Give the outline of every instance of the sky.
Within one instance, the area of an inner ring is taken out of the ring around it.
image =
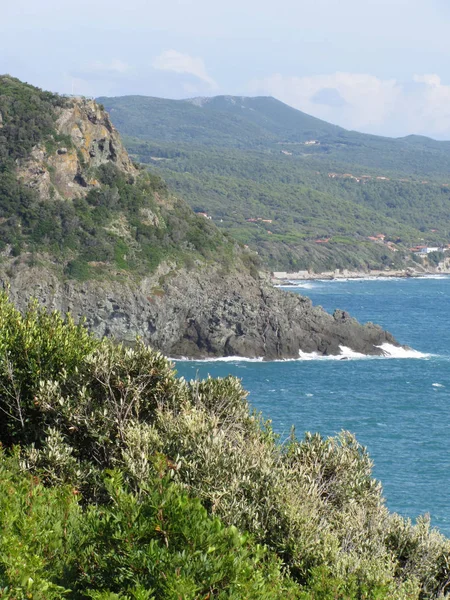
[[[0,73],[7,73],[45,89],[63,93],[91,96],[114,96],[136,94],[173,98],[220,95],[270,95],[304,112],[350,129],[396,137],[415,133],[450,141],[450,0],[275,0],[79,0],[72,2],[61,0],[0,0]]]

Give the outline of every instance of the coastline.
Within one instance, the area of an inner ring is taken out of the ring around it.
[[[398,270],[380,270],[358,271],[352,271],[345,269],[318,273],[306,271],[290,272],[272,272],[272,284],[277,285],[294,281],[321,280],[360,279],[401,278],[424,278],[432,276],[443,276],[450,275],[450,270],[440,268],[425,270],[417,270],[409,268]]]

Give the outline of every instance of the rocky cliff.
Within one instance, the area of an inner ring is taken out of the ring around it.
[[[11,295],[18,306],[24,308],[29,298],[34,297],[50,308],[86,317],[88,327],[98,335],[108,335],[132,343],[138,335],[146,342],[173,357],[192,357],[199,358],[221,356],[263,357],[267,359],[297,358],[300,352],[339,355],[344,346],[362,354],[377,355],[384,353],[380,347],[384,343],[399,345],[391,335],[374,324],[361,325],[344,311],[336,311],[332,316],[319,307],[314,307],[308,298],[277,290],[262,280],[256,280],[246,273],[235,273],[225,277],[213,267],[189,272],[182,270],[159,286],[157,277],[144,277],[136,284],[110,281],[63,281],[51,270],[17,264],[10,274],[0,273],[0,278],[9,283]]]
[[[261,357],[268,359],[295,358],[300,353],[339,354],[343,346],[364,354],[382,354],[382,343],[398,344],[390,335],[372,324],[362,326],[341,310],[332,315],[312,305],[309,299],[274,289],[267,278],[258,274],[254,256],[223,236],[206,218],[196,215],[179,199],[170,194],[159,181],[152,180],[132,164],[107,114],[95,102],[84,99],[62,99],[3,76],[0,80],[0,112],[1,116],[0,155],[4,161],[6,177],[0,172],[0,239],[2,246],[0,281],[9,287],[11,296],[22,309],[32,296],[46,306],[86,318],[88,326],[98,335],[109,335],[131,343],[137,336],[168,355],[192,357],[232,356]],[[36,115],[31,126],[29,114]]]
[[[95,176],[95,169],[105,164],[111,163],[128,175],[136,175],[137,172],[123,146],[119,135],[113,126],[107,113],[94,101],[83,98],[67,99],[66,105],[56,110],[55,130],[57,142],[48,144],[48,139],[34,146],[29,156],[18,161],[18,178],[26,185],[37,191],[41,199],[72,199],[85,196],[90,189],[101,187]]]

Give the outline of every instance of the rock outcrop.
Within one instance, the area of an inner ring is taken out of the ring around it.
[[[111,281],[63,282],[51,270],[16,264],[13,276],[0,272],[0,279],[9,282],[11,296],[20,308],[24,308],[31,297],[35,297],[48,308],[71,312],[75,317],[85,316],[88,327],[99,336],[107,335],[132,343],[138,335],[146,342],[170,356],[198,358],[226,356],[262,357],[269,359],[298,358],[299,352],[335,355],[341,354],[341,345],[367,355],[383,355],[380,346],[384,343],[399,345],[390,334],[373,324],[361,325],[346,313],[338,310],[332,315],[317,307],[307,298],[275,289],[263,280],[258,281],[245,273],[226,276],[213,268],[190,272],[182,271],[158,285],[158,275],[141,280],[139,284],[125,284]]]
[[[122,171],[133,177],[137,172],[124,148],[118,133],[112,124],[108,115],[95,101],[82,98],[73,98],[67,107],[57,109],[58,114],[55,125],[60,141],[57,146],[42,144],[36,145],[28,159],[19,161],[18,170],[18,177],[29,187],[36,190],[42,199],[72,199],[85,196],[89,189],[99,187],[99,183],[92,174],[95,168],[107,163],[113,163]],[[69,142],[65,147],[64,140]]]

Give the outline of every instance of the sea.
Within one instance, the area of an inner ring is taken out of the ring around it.
[[[331,312],[337,308],[345,310],[362,322],[371,321],[390,331],[400,342],[412,348],[414,352],[393,352],[390,357],[372,358],[348,355],[348,361],[305,355],[297,360],[266,362],[235,359],[204,361],[177,361],[176,366],[179,375],[189,379],[198,377],[234,375],[242,379],[243,386],[250,392],[250,404],[269,419],[282,440],[287,438],[293,424],[299,437],[306,431],[332,436],[344,429],[355,434],[359,442],[366,446],[374,463],[374,476],[381,481],[386,502],[389,509],[413,520],[427,512],[431,517],[431,524],[450,537],[450,277],[432,277],[404,279],[387,278],[348,280],[325,280],[303,281],[285,289],[292,293],[309,296],[314,303]]]

